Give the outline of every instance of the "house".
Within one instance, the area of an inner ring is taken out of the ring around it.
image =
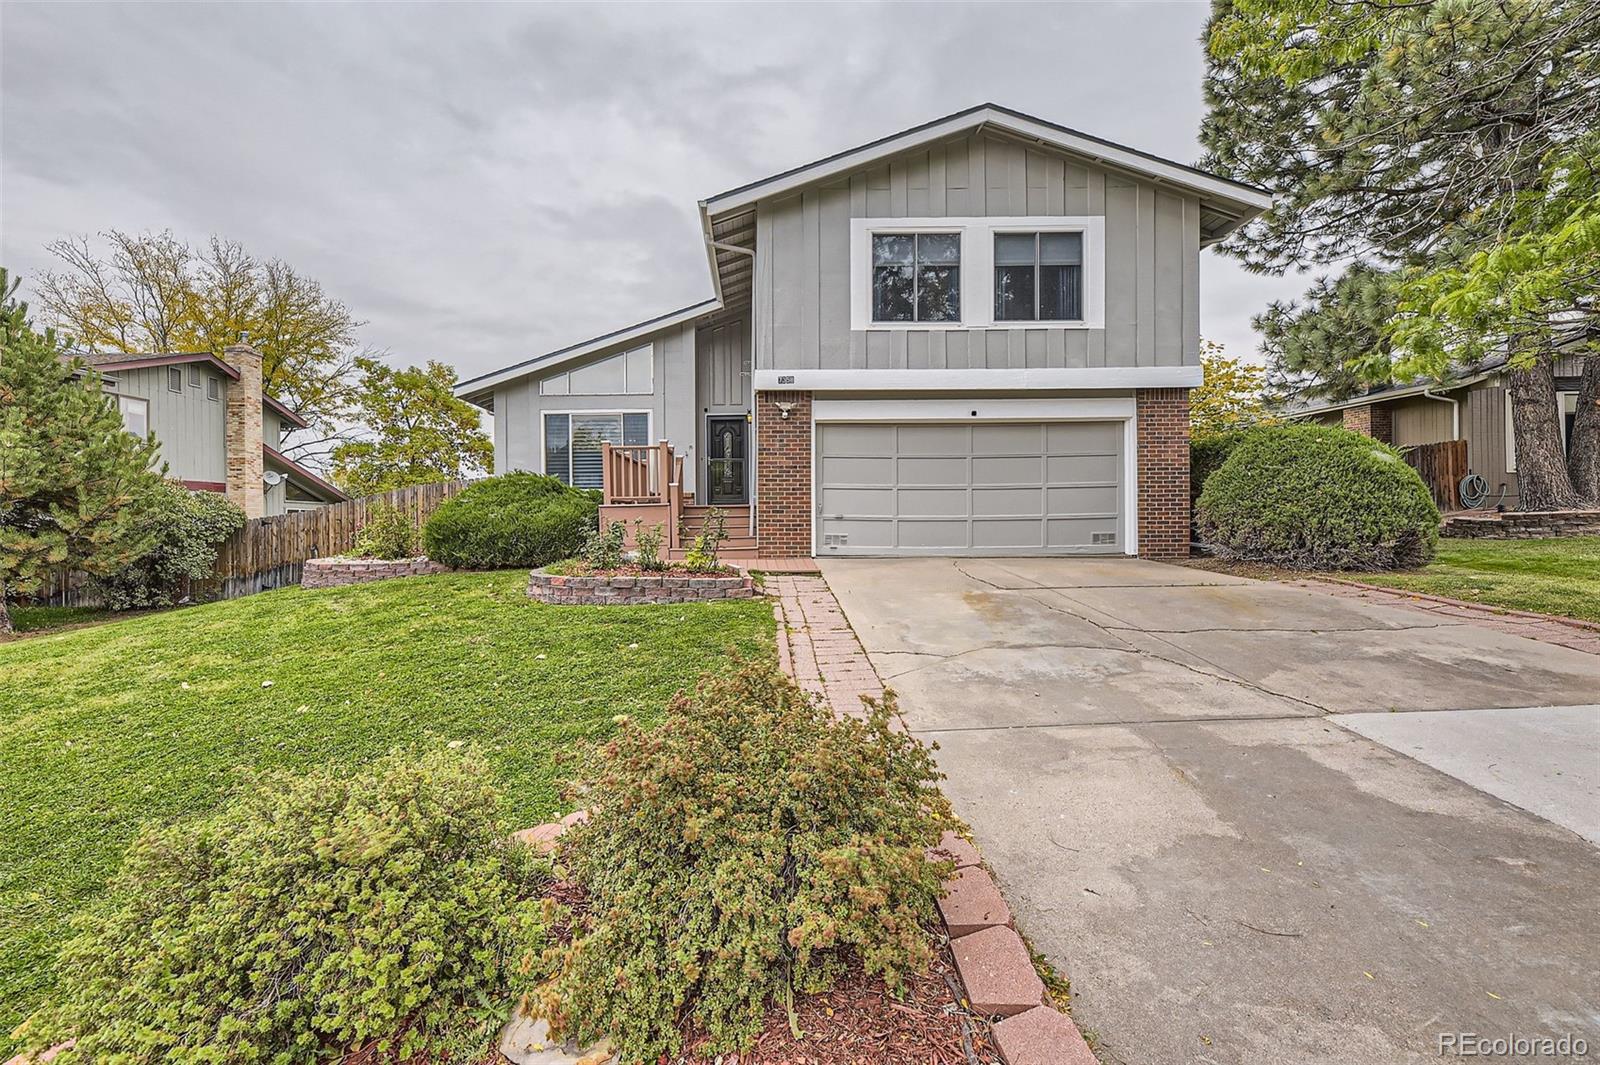
[[[170,476],[192,489],[223,492],[252,518],[279,515],[349,499],[345,493],[277,450],[289,431],[308,425],[297,413],[262,391],[262,356],[247,344],[229,346],[221,358],[209,352],[147,354],[137,353],[89,353],[76,356],[100,374],[102,390],[115,396],[127,430],[136,434],[155,433]]]
[[[698,205],[714,295],[706,300],[460,383],[457,394],[494,413],[496,472],[526,469],[605,492],[604,518],[665,519],[676,551],[714,504],[728,514],[737,552],[770,558],[798,556],[1111,553],[1174,558],[1188,553],[1188,390],[1199,384],[1199,253],[1271,204],[1258,189],[988,103],[713,196]]]
[[[1500,505],[1513,510],[1519,499],[1510,399],[1505,380],[1507,356],[1499,352],[1442,381],[1388,384],[1344,400],[1314,399],[1289,403],[1282,412],[1285,418],[1346,427],[1406,450],[1463,441],[1465,451],[1445,483],[1431,486],[1442,509],[1455,511],[1472,502],[1489,509]],[[1562,416],[1560,423],[1564,441],[1570,439],[1586,354],[1579,353],[1560,354],[1555,367],[1556,385]],[[1483,477],[1490,494],[1482,501],[1460,499],[1458,479],[1470,472]]]

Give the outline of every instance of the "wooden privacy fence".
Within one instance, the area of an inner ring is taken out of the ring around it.
[[[1402,450],[1404,460],[1417,471],[1441,511],[1447,512],[1461,509],[1458,491],[1460,482],[1468,474],[1467,455],[1467,442],[1463,440],[1452,440],[1416,446]]]
[[[460,492],[470,481],[456,481],[405,488],[305,511],[249,520],[243,528],[222,545],[210,579],[192,582],[186,593],[193,600],[231,599],[300,582],[304,561],[350,551],[373,506],[386,503],[409,514],[418,528],[445,501]],[[40,593],[35,601],[49,605],[97,605],[82,574],[63,574]]]

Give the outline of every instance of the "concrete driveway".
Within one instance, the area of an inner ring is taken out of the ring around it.
[[[1121,559],[827,560],[823,572],[882,677],[899,692],[911,729],[937,744],[948,792],[1001,881],[1024,933],[1073,980],[1073,1011],[1108,1063],[1435,1062],[1441,1035],[1582,1037],[1600,1059],[1600,850],[1580,833],[1599,834],[1600,657],[1410,611],[1185,568]]]

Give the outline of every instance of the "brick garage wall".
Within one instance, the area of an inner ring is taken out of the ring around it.
[[[1386,406],[1369,404],[1360,406],[1345,408],[1342,413],[1342,421],[1344,428],[1367,435],[1381,442],[1393,443],[1392,411]]]
[[[1190,502],[1189,389],[1145,389],[1136,392],[1138,456],[1138,554],[1149,560],[1188,558],[1191,537]]]
[[[812,399],[811,392],[775,391],[756,393],[757,478],[756,493],[756,533],[758,552],[764,557],[809,557],[812,553],[811,497]],[[785,418],[779,404],[789,405],[789,417]]]

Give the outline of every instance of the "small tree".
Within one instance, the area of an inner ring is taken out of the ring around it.
[[[414,485],[460,479],[485,472],[492,466],[493,445],[481,428],[478,410],[452,394],[456,379],[455,369],[437,361],[397,370],[374,358],[362,357],[356,360],[363,379],[355,398],[355,413],[373,435],[371,439],[339,444],[333,451],[334,477],[352,495],[366,495]]]
[[[1267,412],[1263,393],[1266,369],[1226,355],[1219,343],[1204,341],[1202,345],[1203,384],[1190,392],[1191,435],[1195,438],[1204,438],[1256,425],[1275,423],[1277,419]]]
[[[37,334],[29,324],[26,304],[15,300],[16,285],[0,267],[0,633],[11,632],[7,596],[33,593],[52,570],[74,568],[100,575],[119,568],[148,547],[148,534],[136,523],[136,505],[161,484],[161,474],[152,469],[158,453],[154,436],[141,439],[125,431],[115,403],[99,389],[97,376],[62,358],[62,345],[51,329]]]

